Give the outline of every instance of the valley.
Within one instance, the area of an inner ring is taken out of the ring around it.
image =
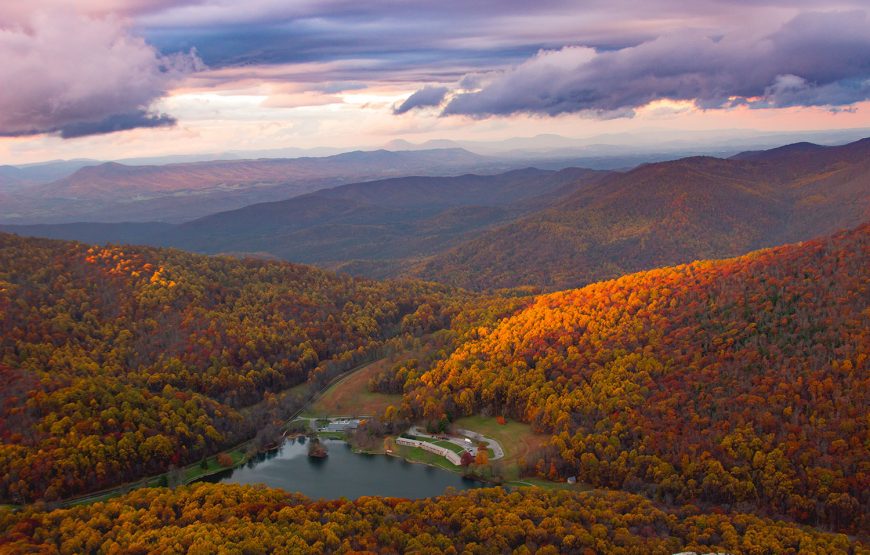
[[[866,403],[866,388],[855,370],[865,363],[860,346],[867,345],[866,294],[867,226],[824,239],[766,250],[735,259],[703,262],[632,275],[576,290],[535,297],[476,296],[423,283],[387,282],[389,287],[276,262],[240,261],[141,248],[105,249],[78,244],[4,236],[3,305],[7,323],[29,321],[21,316],[10,317],[25,307],[11,297],[36,299],[48,292],[34,287],[40,274],[49,284],[71,270],[91,277],[92,289],[70,290],[67,298],[95,303],[77,318],[76,343],[64,342],[71,358],[66,375],[55,370],[41,378],[50,395],[75,400],[82,390],[96,401],[98,420],[75,420],[92,410],[81,404],[58,405],[44,394],[29,395],[45,404],[33,406],[51,426],[34,425],[33,445],[62,445],[71,435],[48,436],[67,422],[78,430],[109,429],[121,413],[101,403],[101,388],[143,389],[138,412],[153,403],[184,403],[170,410],[179,416],[196,409],[235,419],[233,427],[253,437],[257,421],[270,430],[279,416],[306,409],[292,384],[260,361],[265,377],[246,391],[239,381],[231,394],[220,392],[210,375],[228,378],[230,374],[193,373],[196,350],[186,346],[199,335],[126,339],[166,352],[154,362],[132,353],[103,351],[87,327],[119,308],[147,321],[149,310],[158,309],[162,319],[209,308],[207,314],[229,309],[244,311],[245,287],[268,292],[270,276],[293,275],[292,280],[338,291],[363,287],[371,294],[392,296],[405,334],[389,357],[342,376],[347,369],[329,359],[309,367],[308,386],[324,389],[309,410],[313,417],[339,414],[371,416],[349,437],[353,445],[382,447],[385,436],[399,436],[414,421],[434,432],[467,428],[499,440],[506,456],[473,469],[489,480],[496,476],[517,486],[564,482],[568,477],[596,487],[629,489],[668,505],[693,499],[714,506],[743,507],[800,521],[824,522],[840,529],[861,530],[863,473],[827,486],[841,488],[833,499],[855,499],[852,505],[832,504],[819,513],[793,512],[789,507],[811,507],[801,499],[822,499],[812,476],[847,475],[860,459],[861,444],[837,443],[836,453],[813,451],[832,441],[833,428],[809,424],[808,417],[849,427],[857,439],[867,433],[855,410]],[[8,382],[29,388],[14,353],[31,352],[26,361],[35,369],[39,333],[49,340],[76,305],[54,305],[59,312],[51,320],[31,319],[30,328],[7,331],[3,357]],[[789,374],[805,394],[768,392],[770,372],[792,372],[806,357],[810,344],[816,357],[829,348],[838,352],[823,377],[804,378]],[[13,431],[28,421],[15,407],[14,387],[5,401],[4,465],[17,465],[15,458],[27,453],[13,446],[27,436]],[[298,448],[290,444],[276,457],[265,455],[225,479],[248,483],[263,480],[255,468],[266,463],[263,472],[284,460],[296,460]],[[841,399],[839,417],[830,417],[831,407],[814,403],[812,413],[799,409],[818,386],[850,393]],[[203,289],[190,267],[232,277],[242,290]],[[790,436],[754,435],[752,430],[768,430],[771,410],[789,414],[795,424]],[[370,338],[380,337],[374,323],[389,316],[385,312],[364,324],[366,317],[345,305],[360,323],[347,319],[349,339],[366,327]],[[774,463],[788,480],[769,490],[761,476],[744,468]],[[88,360],[116,361],[119,366],[109,374],[82,379]],[[223,356],[244,357],[252,341],[265,342],[266,338],[232,341],[226,336]],[[43,492],[31,489],[29,495],[75,495],[75,482],[51,482]],[[121,286],[140,290],[129,309],[105,294]],[[755,412],[744,402],[761,394],[773,400],[801,399]],[[22,502],[28,494],[20,483],[6,480],[6,501]],[[756,314],[755,303],[770,303],[770,319],[741,323],[742,314]],[[705,449],[708,458],[686,464],[678,448]],[[573,437],[559,430],[567,421],[559,406],[574,406]],[[722,359],[715,355],[722,344],[755,346]],[[84,466],[78,484],[99,486],[99,474]],[[218,440],[187,456],[189,462],[227,445]],[[826,328],[803,327],[818,313],[826,313]],[[698,425],[717,432],[705,438],[689,431]],[[698,345],[681,344],[694,333],[707,337]],[[759,447],[779,458],[756,462]],[[19,476],[24,467],[8,466],[3,476]],[[343,457],[334,466],[352,468],[356,459]],[[704,307],[722,306],[703,317],[691,313]],[[672,406],[678,398],[686,419],[675,416]],[[430,464],[436,461],[412,452],[400,453]],[[66,259],[63,266],[48,264],[46,256]],[[758,352],[763,353],[765,374],[758,373]],[[174,379],[160,368],[175,364]],[[157,468],[138,461],[130,469]],[[169,431],[151,437],[173,441]],[[587,368],[587,374],[569,374],[572,368]],[[66,465],[59,450],[53,464]],[[258,410],[244,408],[259,397]],[[691,396],[680,385],[694,383]],[[733,402],[744,408],[736,411],[726,407]],[[773,283],[751,277],[770,275]],[[262,276],[248,284],[246,274]],[[155,434],[141,426],[136,434]],[[789,320],[781,320],[777,313],[790,313]],[[132,362],[144,366],[122,370]],[[31,477],[30,488],[41,483]],[[671,324],[661,328],[660,317]],[[624,458],[629,450],[638,458]],[[183,472],[182,482],[193,476]]]
[[[123,0],[0,2],[0,555],[870,555],[870,6],[866,0],[548,2]]]
[[[720,516],[736,533],[701,545],[718,548],[754,541],[746,519],[785,551],[817,541],[820,552],[859,553],[864,548],[870,475],[864,467],[868,429],[861,408],[870,404],[866,377],[868,317],[868,144],[867,140],[836,147],[801,144],[722,159],[694,158],[643,165],[630,171],[520,169],[498,174],[392,178],[340,185],[180,223],[78,223],[4,227],[21,235],[0,233],[0,367],[6,387],[0,397],[0,526],[7,526],[5,545],[27,545],[20,518],[48,518],[40,503],[84,517],[106,505],[123,508],[168,486],[171,496],[269,495],[281,490],[303,493],[292,506],[402,498],[426,511],[465,503],[492,487],[537,505],[596,502],[602,514],[654,514],[691,521],[681,506]],[[670,529],[659,540],[685,546],[685,530]],[[309,457],[309,442],[320,441],[323,458]],[[28,237],[48,234],[97,244]],[[652,541],[635,527],[631,542]]]

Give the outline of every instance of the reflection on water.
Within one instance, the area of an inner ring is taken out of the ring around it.
[[[452,486],[458,490],[479,487],[483,485],[449,472],[424,465],[410,463],[394,457],[354,453],[346,442],[334,440],[321,440],[329,450],[329,456],[322,459],[307,457],[308,449],[303,438],[286,440],[280,448],[257,455],[243,466],[208,477],[207,481],[242,484],[254,484],[259,483],[301,493],[313,498],[333,499],[343,497],[351,499],[369,495],[414,498],[430,497],[442,494],[447,487]]]

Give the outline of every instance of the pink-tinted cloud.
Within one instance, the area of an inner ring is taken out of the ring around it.
[[[758,36],[736,33],[716,36],[694,30],[668,34],[635,46],[614,51],[602,51],[582,46],[542,51],[525,62],[492,78],[478,91],[456,94],[443,112],[480,117],[521,113],[555,114],[586,111],[602,117],[632,115],[634,109],[660,99],[695,101],[701,108],[718,108],[744,104],[759,108],[801,106],[847,106],[870,98],[870,18],[865,11],[810,13],[800,14],[774,32]]]
[[[0,98],[0,135],[8,136],[56,133],[69,137],[146,126],[165,125],[173,122],[169,116],[149,113],[149,109],[181,76],[202,67],[195,54],[161,55],[141,38],[134,35],[123,21],[114,17],[94,17],[66,11],[41,12],[14,24],[0,28]]]
[[[95,16],[104,16],[108,15],[128,17],[157,12],[181,6],[202,4],[205,0],[52,0],[31,0],[21,1],[12,0],[0,2],[0,26],[6,26],[11,22],[22,22],[27,21],[35,14],[41,12],[47,13],[58,12],[68,13],[72,11],[80,15]]]

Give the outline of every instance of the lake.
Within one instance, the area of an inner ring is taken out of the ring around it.
[[[279,449],[258,455],[243,466],[204,478],[208,481],[239,484],[253,484],[262,483],[268,486],[301,493],[312,498],[336,499],[342,497],[353,499],[363,496],[384,496],[410,498],[422,498],[440,495],[450,486],[458,490],[482,487],[486,485],[450,472],[425,465],[410,463],[398,458],[382,455],[370,455],[354,453],[348,443],[337,440],[322,440],[329,452],[329,457],[321,459],[307,457],[308,447],[304,439],[287,439]]]

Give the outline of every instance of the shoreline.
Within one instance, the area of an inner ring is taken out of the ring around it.
[[[511,485],[514,482],[496,482],[485,479],[476,475],[469,475],[428,462],[406,457],[398,453],[383,451],[370,451],[358,448],[348,441],[344,440],[337,440],[342,441],[351,446],[352,451],[357,454],[370,455],[380,455],[387,456],[402,460],[411,464],[417,464],[459,475],[463,478],[495,487]],[[524,486],[536,487],[533,484],[524,484]]]
[[[0,505],[14,510],[40,503],[66,508],[77,505],[98,502],[144,487],[160,487],[156,482],[169,477],[169,470],[156,475],[144,476],[136,480],[119,484],[100,490],[51,501],[39,500],[28,503],[16,504],[4,503]],[[284,426],[296,420],[311,405],[315,402],[334,385],[354,373],[371,364],[378,362],[381,358],[362,362],[354,367],[343,372],[332,379],[319,390],[310,394],[308,399],[301,407],[288,417],[283,419]],[[249,459],[245,452],[245,448],[253,443],[255,438],[251,437],[207,457],[208,461],[216,458],[219,454],[226,453],[241,452],[241,458],[235,465],[205,471],[181,482],[184,486],[206,477],[211,476],[220,472],[236,468],[246,463]],[[195,461],[178,469],[184,472],[198,468],[200,463]],[[308,385],[306,382],[278,392],[282,394],[302,385]]]

